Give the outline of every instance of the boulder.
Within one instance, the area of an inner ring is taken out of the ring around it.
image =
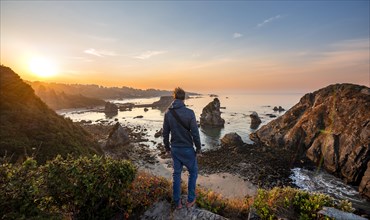
[[[225,220],[227,219],[219,215],[203,209],[199,208],[195,205],[190,208],[186,208],[186,197],[183,195],[181,199],[183,204],[181,209],[174,209],[176,210],[171,209],[171,205],[168,201],[164,200],[158,202],[151,206],[139,219],[146,220],[158,219],[165,220],[183,220],[204,219]]]
[[[106,102],[105,105],[104,113],[105,111],[105,113],[110,115],[114,115],[118,114],[118,109],[117,105],[113,104],[115,103]]]
[[[303,96],[300,101],[283,115],[269,123],[250,135],[251,140],[255,141],[267,146],[285,148],[295,152],[297,158],[307,157],[312,161],[318,164],[322,162],[322,166],[329,172],[343,179],[348,183],[355,185],[359,185],[362,181],[370,159],[370,91],[369,87],[350,84],[334,84]],[[365,194],[370,191],[369,184],[364,180],[362,191]]]
[[[128,134],[125,130],[120,124],[121,123],[117,122],[112,129],[109,135],[106,145],[107,148],[113,148],[119,146],[125,145],[129,143],[130,142]]]
[[[332,207],[323,207],[323,209],[318,212],[319,217],[325,217],[338,220],[366,220],[366,218],[350,213],[339,210]],[[322,218],[318,218],[320,219]]]
[[[221,140],[221,147],[228,148],[235,150],[238,152],[240,152],[244,150],[246,145],[243,141],[242,139],[237,133],[233,132],[231,133],[225,134],[223,138]]]
[[[154,137],[157,138],[162,136],[163,130],[162,128],[154,134]]]
[[[259,116],[258,117],[258,113],[254,111],[254,113],[253,111],[251,115],[250,113],[251,123],[250,128],[253,129],[257,129],[258,127],[261,123],[262,122]]]
[[[220,103],[220,102],[218,98],[214,98],[214,100],[208,104],[208,105],[203,108],[202,113],[200,117],[200,125],[202,126],[219,127],[223,127],[225,122],[225,120],[221,118]]]
[[[280,106],[278,107],[276,106],[272,109],[275,111],[280,111],[278,112],[285,111],[285,109]]]

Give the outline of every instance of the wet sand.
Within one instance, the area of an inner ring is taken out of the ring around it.
[[[203,188],[205,188],[221,194],[224,198],[243,198],[247,196],[252,196],[256,195],[257,191],[257,187],[248,181],[244,181],[240,176],[227,173],[217,173],[213,174],[198,174],[197,185]],[[172,180],[172,168],[165,163],[171,160],[165,159],[157,158],[159,161],[159,163],[138,168],[146,172]],[[182,173],[182,181],[187,182],[188,174],[185,167]]]

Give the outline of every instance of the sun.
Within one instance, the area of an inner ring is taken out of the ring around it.
[[[54,76],[57,74],[57,70],[56,65],[52,60],[46,58],[40,57],[36,57],[32,59],[31,59],[29,63],[29,67],[32,72],[39,77],[46,78]]]

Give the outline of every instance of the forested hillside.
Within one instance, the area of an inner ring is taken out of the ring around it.
[[[19,76],[8,67],[0,66],[0,98],[1,102],[0,107],[0,157],[9,157],[12,161],[16,161],[28,156],[33,156],[40,162],[44,162],[48,159],[52,159],[58,154],[65,155],[70,154],[81,155],[100,154],[101,151],[97,143],[93,142],[91,136],[82,128],[76,125],[70,120],[58,115],[36,96],[32,88],[22,80]]]

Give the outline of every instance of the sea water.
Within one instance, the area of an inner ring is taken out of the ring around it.
[[[287,110],[300,101],[299,100],[302,94],[232,94],[228,95],[220,95],[218,98],[221,104],[221,117],[226,120],[223,128],[200,128],[200,135],[204,150],[219,148],[220,140],[226,133],[235,132],[241,136],[242,140],[247,143],[253,143],[249,138],[249,134],[255,131],[255,129],[250,128],[251,120],[249,116],[253,111],[257,112],[262,122],[260,126],[264,125],[274,119],[267,114],[271,114],[277,117],[281,116],[285,111],[280,112],[272,110],[276,106],[281,106]],[[123,126],[132,126],[139,125],[147,129],[147,138],[156,142],[160,140],[154,138],[154,134],[162,127],[163,123],[164,111],[149,108],[149,111],[144,111],[144,108],[133,108],[132,111],[119,111],[117,115],[113,116],[108,116],[102,111],[96,111],[89,109],[71,109],[58,111],[58,113],[72,119],[74,121],[89,120],[93,123],[100,123],[111,124],[118,120]],[[209,102],[213,101],[214,97],[206,95],[192,97],[184,101],[187,107],[194,110],[198,122],[202,111],[202,110]],[[150,104],[159,100],[159,97],[132,99],[114,100],[106,100],[118,104],[130,103],[139,104]],[[149,142],[150,147],[154,147],[153,142]],[[141,118],[135,118],[138,116],[144,116]]]
[[[200,133],[203,150],[209,150],[218,148],[220,144],[220,139],[226,134],[230,132],[235,132],[240,135],[243,141],[247,143],[253,143],[249,138],[249,134],[257,130],[250,128],[251,120],[249,116],[253,111],[257,112],[262,122],[260,127],[275,119],[270,117],[271,114],[277,117],[283,115],[285,111],[279,112],[272,110],[276,106],[281,106],[286,110],[294,106],[304,94],[227,94],[217,96],[221,104],[221,117],[226,120],[223,128],[200,128]],[[56,113],[58,113],[72,119],[74,121],[89,120],[93,123],[113,124],[118,121],[125,126],[134,127],[139,126],[146,129],[148,141],[146,143],[150,148],[154,149],[157,143],[161,143],[163,139],[154,137],[154,134],[161,128],[163,123],[164,111],[149,108],[148,112],[142,108],[133,108],[132,111],[119,111],[117,115],[113,116],[107,116],[102,110],[98,111],[89,109],[73,109],[61,110]],[[293,168],[291,178],[296,186],[305,190],[325,193],[339,199],[347,199],[354,203],[355,206],[370,210],[369,203],[360,197],[357,190],[352,187],[347,185],[341,180],[323,171],[311,171],[300,168]],[[203,108],[215,98],[208,95],[201,95],[185,100],[186,106],[194,111],[198,122]],[[115,103],[119,103],[150,104],[159,100],[159,97],[147,98],[115,100],[106,100]],[[135,118],[138,116],[144,116],[141,118]]]

